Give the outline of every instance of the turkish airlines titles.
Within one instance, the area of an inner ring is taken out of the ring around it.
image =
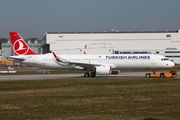
[[[150,58],[150,56],[106,56],[106,59],[145,59],[149,60]]]

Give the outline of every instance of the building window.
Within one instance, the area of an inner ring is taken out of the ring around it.
[[[174,51],[174,53],[180,53],[180,51]]]

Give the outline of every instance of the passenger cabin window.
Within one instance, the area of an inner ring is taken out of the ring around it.
[[[115,51],[115,54],[119,54],[119,51]]]
[[[140,54],[148,54],[148,52],[140,52]]]
[[[139,52],[133,52],[133,54],[139,54]]]
[[[171,37],[171,35],[169,34],[167,34],[166,37]]]
[[[132,52],[123,52],[123,54],[130,54]]]

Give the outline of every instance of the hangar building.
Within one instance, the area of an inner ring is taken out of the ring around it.
[[[161,54],[167,57],[176,63],[180,64],[180,30],[172,31],[135,31],[121,32],[113,30],[109,32],[47,32],[43,38],[42,52],[45,53],[53,51],[57,53],[58,54],[83,54],[84,52],[87,54],[136,54],[140,53],[143,54],[148,53]]]

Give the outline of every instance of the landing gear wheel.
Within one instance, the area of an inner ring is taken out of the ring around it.
[[[90,76],[89,73],[85,73],[84,76],[85,77],[89,77]]]
[[[150,76],[150,73],[146,73],[145,76],[147,78],[151,77]]]
[[[164,78],[165,77],[164,73],[161,73],[160,76],[160,78]]]
[[[91,77],[95,77],[96,75],[95,71],[94,73],[93,71],[91,74]]]

